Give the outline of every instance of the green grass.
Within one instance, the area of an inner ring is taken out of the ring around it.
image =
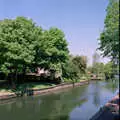
[[[0,95],[4,94],[5,92],[5,94],[12,93],[12,90],[10,88],[6,87],[0,87]]]
[[[0,92],[2,93],[7,92],[12,92],[12,90],[10,89],[0,88]]]
[[[49,83],[25,83],[20,85],[19,86],[18,84],[17,89],[22,89],[26,88],[33,89],[37,89],[48,88],[54,86],[55,86],[55,84]]]
[[[24,91],[26,89],[40,89],[52,87],[57,85],[50,83],[25,83],[23,84],[16,85],[16,89],[12,89],[11,87],[7,86],[1,86],[0,89],[0,94],[7,93],[15,92],[13,93]]]

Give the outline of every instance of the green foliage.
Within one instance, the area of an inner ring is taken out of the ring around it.
[[[96,74],[103,73],[104,71],[104,64],[102,63],[95,63],[93,67],[92,68],[92,72]]]
[[[36,63],[41,65],[42,66],[49,68],[53,67],[54,65],[54,67],[58,65],[58,63],[62,63],[61,64],[65,62],[68,58],[68,54],[69,52],[67,46],[68,45],[64,36],[64,33],[60,30],[56,28],[51,28],[48,30],[43,31],[43,33],[40,40],[38,45],[37,47],[38,51],[37,49],[36,59]]]
[[[113,73],[113,63],[112,62],[108,62],[108,63],[104,65],[104,73],[106,77],[111,78],[111,76]]]
[[[77,66],[78,66],[79,69],[78,72],[83,73],[87,72],[86,71],[87,64],[87,60],[86,56],[76,56],[72,58],[72,62]]]
[[[69,79],[73,81],[74,80],[78,80],[79,76],[79,70],[78,66],[77,66],[74,64],[73,63],[70,59],[69,61],[64,64],[63,67],[63,77]]]
[[[31,21],[33,20],[29,20],[23,17],[18,17],[14,20],[7,19],[0,21],[0,58],[1,70],[5,70],[9,67],[11,67],[18,68],[20,64],[21,65],[26,64],[31,64],[33,62],[35,53],[34,46],[35,48],[34,41],[36,35],[34,31],[35,27],[35,24]]]
[[[48,30],[43,30],[41,27],[37,26],[36,25],[31,19],[28,19],[24,17],[18,17],[15,19],[9,19],[1,20],[0,23],[0,69],[1,71],[9,73],[10,72],[23,72],[25,68],[37,66],[43,67],[49,69],[54,69],[58,71],[62,71],[61,65],[67,61],[69,52],[67,47],[68,45],[66,41],[65,36],[63,32],[57,28],[51,28]]]
[[[33,68],[38,66],[42,68],[55,70],[57,75],[63,76],[63,78],[67,78],[69,80],[77,80],[86,73],[87,60],[86,56],[69,56],[68,44],[65,38],[64,34],[60,29],[56,28],[51,28],[48,30],[44,30],[40,27],[35,24],[31,19],[28,19],[24,17],[18,17],[15,19],[9,19],[1,20],[0,23],[0,70],[6,73],[15,73],[22,72],[24,73],[30,70],[30,69],[34,71]]]
[[[113,62],[109,61],[111,62],[109,62],[105,64],[97,62],[98,63],[93,64],[93,66],[88,67],[87,70],[88,71],[91,73],[95,74],[99,77],[103,79],[106,77],[107,78],[111,78],[113,74],[113,69],[114,65],[113,67]]]
[[[99,49],[103,52],[103,56],[107,56],[116,59],[114,58],[118,59],[119,53],[119,1],[117,0],[110,0],[109,3],[109,4],[106,11],[107,11],[107,14],[105,20],[105,24],[104,29],[100,36],[99,43],[100,41],[99,45],[100,45]]]
[[[72,56],[71,54],[69,61],[66,62],[63,66],[63,77],[69,79],[73,81],[74,79],[75,81],[76,82],[81,79],[79,78],[82,77],[86,72],[87,61],[86,56]]]

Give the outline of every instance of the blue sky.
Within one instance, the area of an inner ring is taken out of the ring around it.
[[[92,56],[98,46],[98,42],[97,40],[99,37],[100,33],[103,29],[104,25],[104,19],[106,14],[105,10],[108,4],[108,0],[0,0],[0,20],[6,18],[14,18],[17,16],[23,16],[31,18],[39,25],[43,27],[44,29],[48,29],[51,27],[57,27],[64,31],[67,40],[69,44],[69,49],[71,53],[75,55],[79,54],[80,55],[84,55],[88,56],[89,65],[92,61]],[[107,61],[107,59],[102,59],[103,63]]]

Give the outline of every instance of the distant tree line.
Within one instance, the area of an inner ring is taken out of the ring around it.
[[[88,71],[93,74],[99,76],[97,77],[102,77],[104,79],[108,80],[114,78],[114,74],[115,75],[113,71],[114,68],[116,74],[118,74],[119,68],[119,66],[115,67],[114,67],[113,63],[114,65],[113,61],[110,61],[106,63],[100,62],[100,56],[96,51],[93,55],[93,62],[91,66],[88,66],[87,71]]]

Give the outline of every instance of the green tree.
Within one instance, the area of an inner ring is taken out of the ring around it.
[[[79,70],[78,66],[77,66],[73,63],[71,59],[70,60],[65,63],[64,62],[63,69],[63,77],[67,79],[67,81],[72,80],[73,81],[77,81],[79,78]]]
[[[38,66],[51,69],[50,68],[62,70],[62,64],[65,63],[68,58],[69,51],[67,47],[68,45],[66,41],[64,33],[60,30],[56,28],[51,28],[48,30],[43,30],[41,27],[37,26],[36,25],[31,19],[28,19],[24,17],[18,17],[15,19],[9,19],[1,20],[0,23],[0,70],[7,73],[15,73],[17,77],[17,73],[20,72],[25,72],[25,69],[28,67],[33,67],[31,68]]]
[[[108,79],[112,78],[113,72],[113,67],[112,69],[113,65],[113,62],[109,62],[105,64],[104,69],[104,73],[106,77],[106,79]]]
[[[86,72],[87,64],[87,57],[85,56],[75,56],[72,58],[72,62],[77,66],[78,66],[79,70],[78,72],[83,74],[84,73]]]
[[[68,58],[69,51],[67,47],[68,46],[67,42],[65,38],[65,36],[63,32],[57,28],[51,28],[48,30],[43,31],[43,33],[38,45],[38,50],[39,50],[37,55],[36,56],[36,63],[37,63],[45,67],[49,68],[53,67],[54,69],[56,65],[57,66],[60,62],[61,64],[65,62]]]
[[[96,51],[93,55],[93,59],[92,68],[92,73],[97,74],[99,73],[99,66],[100,60],[99,61],[100,57],[100,56]]]
[[[96,74],[97,76],[103,79],[104,77],[104,73],[105,75],[104,70],[104,63],[98,62],[100,63],[95,63],[93,67],[92,65],[92,73]]]
[[[63,66],[63,77],[69,80],[76,81],[78,81],[82,75],[86,73],[87,61],[87,60],[86,56],[75,56],[71,55],[70,54],[69,59]]]
[[[100,49],[103,53],[102,52],[103,56],[111,57],[109,58],[114,59],[118,61],[119,53],[119,0],[109,0],[109,3],[107,9],[106,8],[107,14],[105,20],[104,24],[105,22],[105,24],[103,32],[100,35],[99,42],[100,48],[99,46],[99,51]]]
[[[58,75],[61,79],[62,81],[62,68],[64,67],[62,67],[65,62],[66,64],[66,62],[69,58],[69,54],[68,45],[67,41],[66,41],[64,33],[59,29],[57,28],[50,28],[49,30],[45,30],[42,32],[42,36],[39,36],[39,41],[37,45],[36,50],[37,51],[35,57],[36,55],[35,59],[35,63],[36,65],[47,69],[51,69],[55,71],[54,74],[51,75],[55,76],[51,78],[54,78],[56,75],[58,78]]]
[[[24,17],[17,17],[16,19],[12,20],[13,19],[9,19],[1,20],[0,23],[0,66],[1,64],[0,69],[5,72],[13,72],[17,73],[19,68],[19,70],[22,69],[23,71],[24,66],[26,66],[33,63],[34,62],[35,50],[35,43],[36,33],[35,29],[36,29],[35,23],[31,20]]]

